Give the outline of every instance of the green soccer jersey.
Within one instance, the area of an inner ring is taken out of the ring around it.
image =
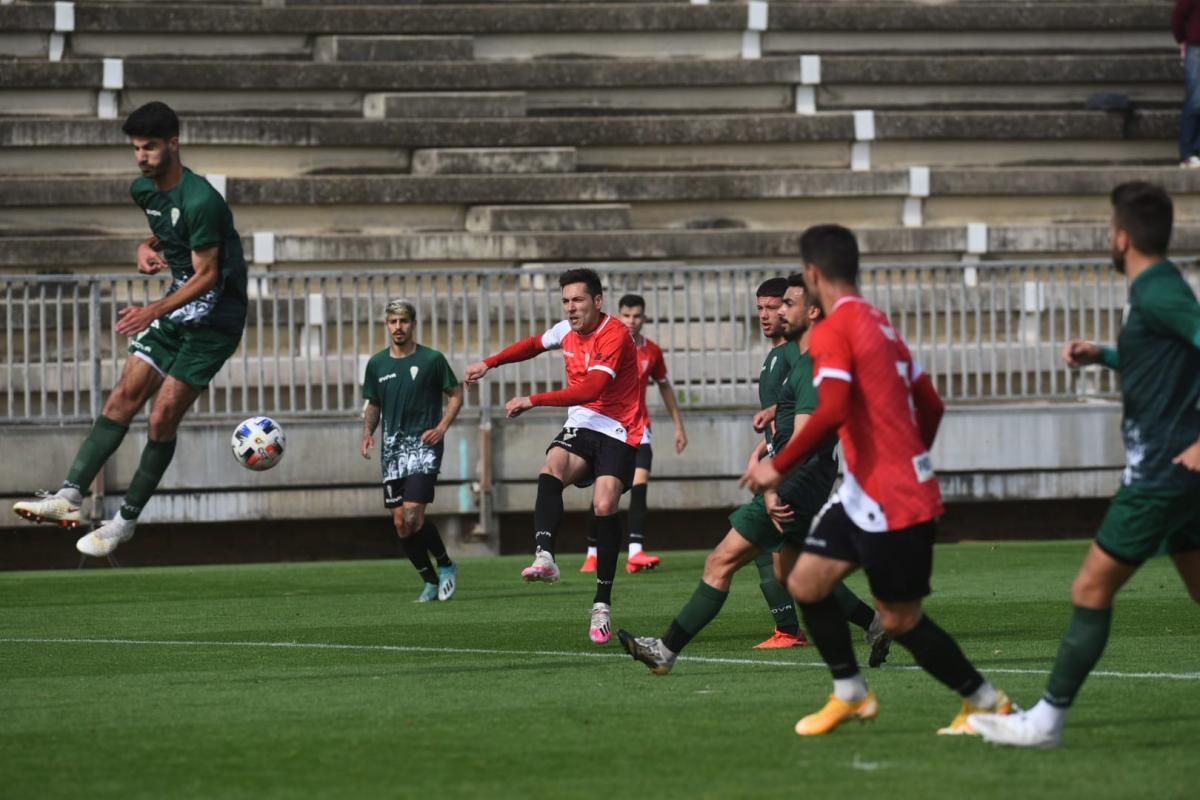
[[[1122,429],[1128,462],[1122,477],[1123,485],[1145,489],[1200,491],[1200,476],[1171,461],[1200,438],[1200,304],[1181,273],[1170,261],[1163,261],[1142,272],[1129,286],[1129,300],[1119,338],[1116,358],[1108,357],[1105,362],[1120,369],[1123,407]]]
[[[778,453],[787,445],[795,431],[795,417],[802,415],[811,415],[816,411],[819,401],[817,390],[813,382],[813,362],[809,352],[798,355],[781,388],[777,403],[775,422],[776,431],[772,444],[773,452]],[[837,438],[835,433],[794,472],[786,479],[779,491],[781,497],[794,504],[797,498],[806,498],[803,506],[822,505],[828,497],[836,477],[836,460],[834,456]]]
[[[785,341],[784,343],[773,348],[769,351],[760,370],[759,389],[760,408],[765,409],[777,404],[783,386],[792,367],[800,355],[798,345],[793,341]],[[773,455],[772,442],[774,435],[770,425],[763,431],[768,448],[768,453]]]
[[[440,470],[442,443],[432,447],[421,442],[421,435],[438,424],[443,416],[443,397],[460,383],[443,355],[438,351],[419,345],[412,354],[403,358],[393,358],[387,348],[369,359],[365,372],[362,394],[363,398],[380,407],[382,427],[381,463],[384,481],[401,478],[414,474],[437,474]]]
[[[167,192],[159,191],[151,178],[139,177],[131,186],[132,199],[145,211],[151,231],[162,243],[161,255],[170,268],[173,278],[169,293],[177,290],[194,274],[192,252],[218,246],[218,282],[212,290],[170,314],[169,319],[184,326],[209,327],[238,335],[244,330],[247,305],[247,269],[239,234],[234,227],[232,213],[222,197],[205,179],[184,168],[180,182]]]

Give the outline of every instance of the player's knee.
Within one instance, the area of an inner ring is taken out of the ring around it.
[[[1113,596],[1115,592],[1101,580],[1087,572],[1081,572],[1075,579],[1072,585],[1072,603],[1076,606],[1084,608],[1103,609],[1111,606]]]
[[[604,497],[598,496],[593,499],[593,504],[594,512],[597,517],[604,517],[611,516],[617,513],[619,502],[619,498]]]
[[[878,609],[881,622],[886,632],[893,638],[902,636],[912,630],[920,622],[923,612],[919,605],[914,607],[908,606],[896,608],[881,604]]]
[[[419,508],[408,507],[403,510],[402,518],[407,529],[411,532],[415,532],[419,530],[423,527],[424,519],[424,514],[423,509]]]
[[[828,593],[822,591],[822,587],[817,584],[794,571],[788,577],[785,585],[789,593],[798,604],[811,604],[816,603],[823,599]]]
[[[395,508],[392,514],[393,524],[399,537],[403,539],[411,535],[413,530],[408,524],[406,516],[402,508]]]

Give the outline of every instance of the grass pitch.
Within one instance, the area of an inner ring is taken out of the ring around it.
[[[0,574],[0,797],[176,798],[421,797],[857,797],[862,798],[1195,797],[1195,746],[1200,737],[1200,616],[1167,560],[1152,561],[1121,595],[1108,651],[1071,715],[1063,749],[1046,752],[1012,751],[933,734],[957,711],[957,697],[911,666],[909,654],[896,647],[889,665],[868,675],[882,702],[875,723],[848,725],[825,738],[802,740],[791,732],[795,720],[822,704],[831,686],[815,650],[752,651],[772,628],[752,567],[739,576],[721,617],[695,640],[670,676],[655,677],[612,644],[598,649],[585,638],[593,581],[577,574],[580,558],[563,557],[563,584],[524,586],[517,577],[525,557],[462,561],[459,596],[447,604],[413,605],[419,582],[406,561]],[[1025,706],[1037,699],[1069,614],[1069,585],[1087,543],[954,544],[939,547],[930,611],[992,680]],[[668,552],[659,573],[617,577],[614,623],[640,634],[660,634],[698,582],[704,553]]]

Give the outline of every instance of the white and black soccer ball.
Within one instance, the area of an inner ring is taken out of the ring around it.
[[[260,471],[272,468],[281,460],[286,444],[286,438],[281,426],[270,418],[261,416],[248,418],[236,427],[232,437],[231,444],[234,456],[241,465],[251,470]]]

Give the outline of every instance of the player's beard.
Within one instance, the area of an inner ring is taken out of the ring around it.
[[[1126,262],[1125,253],[1119,250],[1114,246],[1111,251],[1111,258],[1114,269],[1121,274],[1124,275],[1126,271]]]
[[[158,164],[150,169],[150,172],[145,176],[154,179],[162,177],[171,169],[174,163],[173,155],[169,149],[164,149]]]

